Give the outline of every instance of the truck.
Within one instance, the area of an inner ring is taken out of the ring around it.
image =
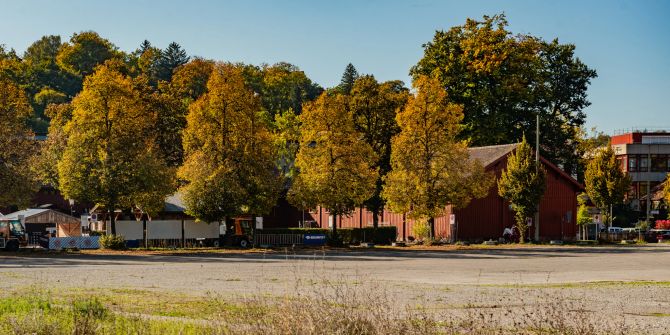
[[[20,220],[0,220],[0,249],[13,252],[18,251],[21,246],[27,245],[27,241],[25,231],[22,224]]]
[[[247,248],[251,246],[253,241],[253,217],[237,217],[236,218],[232,218],[226,221],[226,224],[221,226],[221,231],[219,241],[219,246],[238,246],[242,248]]]

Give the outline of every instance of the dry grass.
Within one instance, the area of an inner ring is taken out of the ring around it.
[[[322,279],[295,280],[290,294],[275,296],[260,293],[245,297],[204,296],[200,297],[127,289],[83,291],[46,291],[27,289],[0,298],[0,334],[94,335],[103,334],[269,334],[314,335],[318,334],[365,335],[388,334],[462,334],[587,335],[644,333],[623,322],[623,312],[608,312],[606,317],[602,317],[600,311],[587,311],[581,301],[565,299],[558,294],[539,290],[518,289],[518,296],[493,298],[484,294],[463,306],[450,306],[448,301],[430,302],[419,297],[418,303],[398,302],[386,286],[358,278],[341,278],[335,280]],[[622,320],[613,323],[607,320]]]

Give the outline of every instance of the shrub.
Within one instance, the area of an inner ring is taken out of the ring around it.
[[[100,237],[100,244],[103,249],[120,250],[126,249],[125,238],[121,235],[104,235]]]
[[[428,239],[430,236],[430,227],[426,221],[424,220],[417,220],[413,226],[412,231],[414,235],[417,240],[422,241]]]
[[[89,234],[89,236],[103,236],[107,234],[103,231],[90,231]]]

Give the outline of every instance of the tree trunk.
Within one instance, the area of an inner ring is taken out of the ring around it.
[[[143,214],[142,220],[143,228],[143,242],[145,250],[147,247],[148,249],[147,232],[147,221],[146,214]]]
[[[116,222],[115,217],[114,206],[109,206],[108,209],[109,214],[110,218],[110,223],[111,233],[112,235],[116,235]]]
[[[526,225],[518,225],[519,235],[519,242],[520,244],[524,244],[525,242],[525,231],[527,227],[524,226]]]
[[[379,224],[379,209],[375,208],[373,211],[373,229],[374,227],[375,231]]]
[[[428,222],[430,229],[430,235],[429,237],[431,241],[434,240],[435,236],[435,227],[434,225],[435,221],[434,217],[430,217],[428,221]]]

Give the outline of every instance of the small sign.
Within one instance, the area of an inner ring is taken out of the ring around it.
[[[305,245],[320,246],[325,245],[327,240],[325,234],[305,234],[303,237],[303,244]]]
[[[455,225],[456,221],[455,214],[450,214],[450,223],[451,225]]]
[[[255,228],[256,229],[263,229],[263,217],[256,217]]]

